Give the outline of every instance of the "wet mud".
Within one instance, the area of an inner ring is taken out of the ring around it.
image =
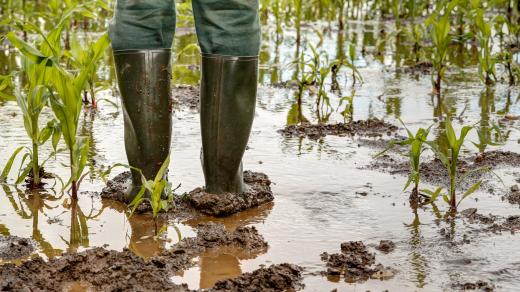
[[[198,86],[184,85],[177,85],[172,88],[172,97],[174,106],[181,108],[193,110],[199,110],[200,95],[200,91]]]
[[[488,173],[482,168],[489,167],[494,168],[499,167],[516,166],[520,164],[520,154],[507,151],[490,151],[478,155],[462,158],[458,161],[457,170],[459,179],[464,175],[465,179],[461,186],[465,187],[474,184],[477,180],[481,179]],[[421,180],[438,185],[447,186],[449,183],[449,178],[445,167],[440,160],[435,158],[435,159],[425,162],[420,163]],[[383,155],[372,163],[368,168],[377,170],[378,169],[383,170],[392,174],[397,174],[407,176],[410,171],[409,163],[404,156],[398,158],[388,155]],[[475,170],[481,169],[480,172]]]
[[[273,265],[267,268],[261,268],[249,273],[245,273],[237,278],[217,282],[210,291],[291,291],[303,289],[302,278],[302,268],[298,266],[286,263]]]
[[[376,246],[376,249],[384,253],[390,253],[395,250],[395,244],[393,241],[387,240],[381,240],[378,246]]]
[[[495,289],[494,285],[484,281],[479,280],[475,282],[470,282],[453,284],[451,288],[464,291],[469,291],[473,290],[490,292],[491,291],[495,291]]]
[[[24,258],[30,256],[35,249],[35,245],[31,239],[14,236],[6,236],[0,235],[0,260],[12,260]]]
[[[511,204],[515,204],[520,206],[520,190],[518,186],[519,185],[515,185],[510,188],[510,192],[504,196],[504,200],[505,199]]]
[[[381,137],[385,135],[390,135],[395,134],[398,129],[397,126],[387,123],[382,120],[376,118],[372,118],[367,120],[360,120],[347,123],[329,124],[312,124],[290,125],[279,131],[282,135],[289,137],[307,137],[313,139],[318,139],[327,135],[342,136],[356,136],[354,135],[373,137]]]
[[[460,211],[460,215],[470,223],[480,225],[480,231],[496,233],[509,232],[513,234],[520,231],[520,215],[511,215],[506,217],[498,215],[491,214],[485,215],[478,212],[477,208],[471,208]]]
[[[199,212],[208,215],[219,217],[227,216],[245,210],[273,201],[274,197],[270,187],[271,182],[265,174],[256,172],[246,171],[244,173],[244,182],[248,185],[250,189],[248,192],[240,194],[233,193],[213,194],[205,192],[203,188],[198,188],[188,193],[185,197],[186,202],[193,208]]]
[[[321,254],[322,261],[326,262],[327,270],[322,273],[328,277],[343,277],[345,281],[349,283],[362,282],[366,281],[371,278],[374,279],[380,279],[382,280],[392,278],[394,273],[391,269],[387,268],[380,264],[376,265],[375,254],[368,251],[364,243],[360,241],[349,241],[341,244],[341,253],[328,254],[327,251]]]
[[[47,261],[38,256],[17,266],[13,264],[7,264],[0,266],[0,290],[30,290],[61,291],[70,285],[78,282],[90,288],[101,291],[188,291],[188,286],[171,283],[170,277],[175,273],[193,266],[192,259],[204,251],[219,246],[231,246],[249,251],[266,251],[267,243],[254,227],[242,227],[232,232],[226,231],[223,225],[209,223],[198,226],[197,237],[184,239],[170,249],[146,260],[127,249],[120,251],[107,250],[103,248],[96,248],[78,253],[65,253],[61,257],[51,259]]]

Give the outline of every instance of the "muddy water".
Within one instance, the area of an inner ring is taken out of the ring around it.
[[[140,215],[129,218],[123,205],[101,199],[96,194],[104,185],[95,172],[117,162],[125,162],[121,109],[102,102],[98,113],[86,112],[82,120],[82,133],[91,137],[89,168],[93,175],[82,184],[79,206],[72,206],[66,195],[60,197],[50,187],[44,192],[25,193],[23,187],[3,186],[0,190],[0,233],[32,238],[37,244],[37,253],[51,258],[69,250],[82,250],[96,245],[118,250],[128,247],[142,257],[149,257],[179,241],[179,230],[182,237],[194,236],[197,223],[216,220],[230,229],[243,225],[255,225],[271,247],[263,254],[251,254],[223,248],[205,252],[196,259],[196,266],[174,277],[172,281],[188,283],[190,288],[209,288],[218,280],[233,277],[261,266],[284,262],[298,264],[305,268],[304,282],[308,291],[324,291],[336,288],[342,291],[388,290],[401,291],[450,289],[453,283],[482,280],[494,283],[499,290],[511,291],[520,285],[520,235],[475,232],[475,226],[458,221],[451,225],[439,220],[430,207],[413,212],[407,205],[407,195],[401,191],[407,178],[366,168],[380,148],[367,147],[360,138],[326,137],[316,141],[305,138],[285,138],[276,132],[293,119],[294,91],[270,85],[290,79],[294,70],[286,66],[294,56],[293,34],[288,31],[282,44],[273,44],[273,34],[266,34],[262,57],[261,78],[256,119],[244,162],[247,169],[267,173],[273,182],[275,202],[222,220],[204,217],[182,222],[169,221],[166,236],[153,238],[154,227],[149,217]],[[488,91],[479,83],[475,68],[450,70],[443,104],[431,97],[430,75],[398,73],[394,71],[396,60],[405,63],[407,57],[403,48],[392,54],[392,44],[387,44],[382,55],[372,54],[380,27],[378,23],[352,23],[343,41],[352,41],[368,52],[357,61],[365,83],[351,87],[348,69],[339,76],[343,96],[354,95],[354,120],[376,117],[398,125],[396,118],[400,117],[413,129],[434,124],[433,136],[438,135],[440,113],[448,111],[460,116],[456,123],[473,124],[480,121],[479,125],[498,123],[508,140],[502,149],[520,152],[518,120],[503,120],[504,115],[520,116],[518,100],[519,90],[498,84],[494,90]],[[179,194],[204,184],[199,159],[201,143],[197,112],[180,106],[175,112],[169,180],[180,185]],[[362,240],[376,253],[376,261],[397,270],[395,277],[387,281],[371,280],[364,283],[348,284],[341,279],[328,278],[319,274],[326,268],[320,257],[321,252],[338,253],[341,241]],[[0,102],[0,165],[4,165],[8,155],[19,145],[28,145],[19,111],[13,101]],[[462,203],[462,208],[477,207],[482,214],[491,213],[504,216],[520,214],[520,209],[500,199],[506,187],[493,182],[494,195],[485,188]],[[194,57],[183,57],[176,70],[177,82],[192,83],[198,72],[188,65],[195,62]],[[68,159],[63,153],[47,162],[46,169],[66,178],[68,170],[61,165]],[[333,58],[337,53],[338,35],[335,31],[325,34],[322,48]],[[517,168],[501,168],[497,170],[508,188],[519,175]],[[382,239],[395,241],[397,249],[389,254],[377,253],[374,248]],[[304,114],[310,121],[317,121],[310,101],[304,107]],[[179,36],[179,44],[194,42],[193,34]],[[328,122],[344,121],[342,116],[333,111]],[[104,98],[118,101],[108,89],[102,93]],[[476,148],[468,142],[465,155],[476,152]],[[308,42],[317,43],[317,37],[308,31]],[[442,228],[452,235],[450,240],[441,233]],[[468,139],[477,142],[478,136],[473,132]],[[446,208],[440,201],[437,205],[442,212]],[[80,283],[70,289],[77,290],[84,286]],[[49,149],[43,149],[43,157],[49,153]],[[471,65],[471,59],[462,62]],[[110,75],[106,67],[103,74]]]

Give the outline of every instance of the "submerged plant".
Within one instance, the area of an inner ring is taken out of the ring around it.
[[[492,85],[496,79],[495,59],[492,54],[492,46],[491,42],[492,38],[492,32],[491,25],[485,21],[483,11],[479,9],[477,12],[476,23],[478,29],[477,34],[477,38],[479,42],[479,50],[478,54],[479,66],[479,75],[481,80],[487,85]]]
[[[427,138],[429,134],[431,126],[425,129],[420,127],[414,135],[403,122],[400,118],[399,120],[406,130],[408,138],[404,140],[392,140],[388,148],[376,155],[376,157],[381,155],[392,148],[396,145],[409,146],[408,155],[410,166],[410,173],[407,181],[402,191],[406,191],[413,182],[413,188],[409,200],[412,207],[417,209],[419,202],[419,197],[420,169],[420,160],[422,154],[426,148],[424,147],[427,142]]]
[[[457,4],[457,0],[455,0],[444,6],[444,14],[440,16],[440,11],[437,11],[429,17],[426,22],[430,27],[430,35],[433,45],[433,53],[431,56],[431,60],[434,69],[434,73],[432,76],[432,82],[435,94],[440,95],[441,87],[441,83],[444,78],[446,70],[446,61],[448,49],[451,41],[450,30],[451,29],[450,18],[451,13]]]
[[[459,137],[457,138],[449,117],[445,120],[445,130],[443,134],[448,143],[447,145],[448,149],[447,153],[441,150],[439,145],[434,142],[427,142],[445,167],[447,171],[449,179],[450,180],[448,194],[441,194],[442,188],[440,187],[434,192],[430,192],[435,198],[442,195],[444,201],[448,203],[451,211],[455,212],[461,201],[468,197],[480,188],[482,181],[479,180],[467,189],[459,198],[457,195],[457,187],[471,174],[478,171],[490,171],[489,167],[479,168],[468,172],[463,176],[459,178],[457,168],[459,160],[460,151],[470,130],[472,130],[474,126],[464,126],[461,130]]]
[[[61,133],[60,127],[58,123],[55,119],[48,121],[46,127],[40,128],[40,116],[42,111],[48,104],[50,93],[47,84],[49,83],[54,65],[52,60],[48,58],[43,58],[36,62],[31,60],[32,54],[27,52],[32,49],[36,50],[20,39],[19,40],[14,33],[10,32],[7,36],[12,43],[19,48],[24,56],[22,70],[23,74],[27,81],[27,87],[22,91],[16,90],[15,94],[17,103],[22,112],[25,130],[27,135],[31,140],[31,148],[27,148],[30,159],[29,164],[25,173],[32,172],[32,178],[29,184],[29,188],[39,188],[42,186],[41,179],[41,165],[39,162],[39,147],[49,140],[52,136],[52,144],[55,152],[57,149],[57,145],[60,139]],[[20,182],[25,177],[19,177],[17,181]]]
[[[147,180],[139,169],[138,171],[141,175],[141,179],[142,185],[140,190],[129,205],[132,214],[134,213],[138,206],[147,201],[151,205],[153,217],[155,224],[155,228],[156,234],[160,233],[157,224],[158,215],[162,211],[168,211],[173,201],[173,191],[170,184],[165,177],[170,161],[170,156],[168,156],[161,166],[161,167],[153,180]],[[163,198],[163,193],[167,193],[167,199]]]

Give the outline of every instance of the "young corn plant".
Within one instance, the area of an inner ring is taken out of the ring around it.
[[[451,41],[450,31],[451,27],[450,20],[450,16],[458,1],[455,0],[444,6],[444,14],[440,16],[440,11],[436,11],[427,19],[426,23],[430,28],[430,35],[433,45],[433,53],[431,56],[431,60],[434,70],[432,77],[433,90],[435,94],[440,95],[441,87],[441,83],[444,78],[447,66],[446,61],[448,49]]]
[[[165,177],[170,161],[170,156],[168,156],[161,166],[161,167],[153,180],[147,180],[141,172],[141,176],[142,186],[138,194],[137,194],[129,205],[131,209],[131,214],[133,214],[139,205],[148,201],[152,208],[152,213],[155,225],[155,231],[157,236],[163,228],[159,228],[157,224],[158,215],[162,211],[168,211],[173,202],[173,191],[170,184]],[[165,191],[167,195],[167,199],[162,198]]]
[[[388,148],[376,155],[376,158],[397,145],[404,146],[409,146],[408,155],[410,166],[410,173],[407,181],[403,189],[403,191],[407,190],[413,182],[413,188],[409,198],[409,201],[412,208],[418,208],[420,201],[419,187],[421,174],[420,171],[421,154],[427,149],[425,147],[431,126],[425,129],[420,127],[415,134],[408,129],[401,119],[398,119],[406,130],[408,137],[404,140],[392,140],[390,143]]]
[[[448,149],[447,153],[441,150],[439,145],[434,142],[429,141],[427,143],[435,153],[437,157],[441,160],[447,171],[450,180],[449,189],[447,194],[442,194],[442,188],[440,187],[433,192],[429,191],[430,194],[435,198],[441,195],[446,203],[448,203],[452,212],[456,212],[458,207],[462,201],[468,197],[480,188],[482,181],[479,180],[467,189],[459,198],[457,195],[457,187],[471,174],[478,171],[490,171],[492,170],[488,167],[479,168],[468,172],[462,177],[458,178],[458,172],[457,167],[459,160],[460,151],[465,141],[466,136],[473,128],[473,126],[464,126],[461,130],[458,139],[448,116],[445,122],[445,130],[443,134],[448,143]]]
[[[479,44],[478,61],[479,59],[479,75],[481,80],[488,86],[493,84],[496,80],[496,72],[495,65],[496,61],[492,54],[492,32],[491,25],[485,21],[483,13],[485,13],[480,8],[477,12],[476,24],[478,29],[477,33],[477,37]]]
[[[48,104],[50,93],[47,85],[50,79],[53,66],[53,60],[42,58],[39,63],[33,62],[25,51],[31,48],[27,43],[17,38],[15,34],[11,32],[7,36],[11,43],[18,47],[24,56],[22,70],[27,81],[27,86],[23,91],[15,90],[16,101],[22,113],[25,131],[27,135],[31,140],[31,147],[27,148],[31,162],[26,167],[27,171],[22,172],[25,174],[32,173],[28,183],[29,188],[34,189],[41,188],[42,184],[41,177],[43,174],[42,166],[39,161],[39,147],[46,143],[52,136],[52,143],[55,153],[61,134],[59,123],[54,119],[47,122],[45,127],[41,128],[40,123],[40,116],[42,111]],[[25,177],[19,177],[17,181],[23,180]]]
[[[97,77],[97,67],[100,60],[104,57],[104,53],[110,44],[108,34],[104,34],[95,42],[88,42],[85,49],[77,38],[73,38],[71,42],[71,50],[64,53],[69,59],[74,68],[81,71],[85,70],[88,71],[88,76],[84,91],[84,103],[89,103],[87,96],[87,90],[90,95],[90,103],[93,108],[97,108],[97,103],[95,94],[96,92],[96,86],[98,82]]]

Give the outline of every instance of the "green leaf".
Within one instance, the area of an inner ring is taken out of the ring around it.
[[[8,176],[10,172],[15,159],[16,159],[17,155],[25,148],[23,147],[18,147],[12,154],[8,160],[2,171],[0,175],[0,183],[5,183],[7,180]]]
[[[460,201],[459,199],[459,205],[461,201],[472,194],[480,188],[482,181],[478,181],[469,188],[463,195],[461,199]]]

